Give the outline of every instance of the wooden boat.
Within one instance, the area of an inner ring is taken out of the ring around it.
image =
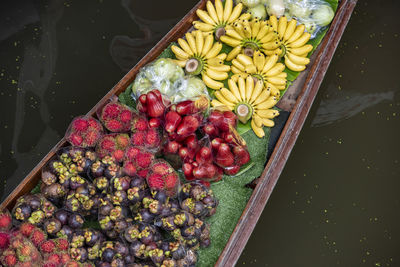
[[[300,75],[281,101],[280,107],[285,110],[290,111],[290,115],[261,176],[253,182],[254,190],[229,240],[219,258],[215,266],[234,266],[246,244],[274,188],[304,123],[342,35],[358,0],[342,0],[339,4],[335,17],[327,33],[318,48],[313,55],[307,70]],[[122,93],[134,80],[140,69],[148,63],[154,60],[171,42],[175,41],[192,27],[192,22],[198,19],[196,9],[205,9],[207,0],[200,0],[198,4],[163,38],[136,64],[87,114],[91,116],[96,116],[96,110],[113,96]],[[7,208],[11,210],[19,196],[30,192],[39,182],[42,169],[61,147],[67,146],[66,140],[62,138],[1,204],[0,209]]]

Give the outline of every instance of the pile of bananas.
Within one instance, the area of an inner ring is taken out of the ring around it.
[[[285,65],[281,63],[278,63],[279,57],[277,54],[272,55],[269,57],[265,57],[264,54],[259,51],[256,51],[253,56],[253,58],[243,54],[239,54],[236,58],[232,60],[232,65],[231,69],[235,77],[239,75],[244,77],[247,75],[251,75],[255,81],[261,80],[266,88],[270,88],[271,92],[271,95],[278,97],[280,96],[280,90],[284,90],[286,87],[286,81],[287,73],[283,72]]]
[[[279,37],[280,46],[282,50],[280,56],[284,58],[284,62],[287,67],[291,70],[296,71],[303,71],[306,67],[306,66],[310,61],[307,57],[308,53],[314,48],[311,44],[306,44],[309,40],[311,36],[308,32],[305,32],[305,28],[304,24],[297,25],[297,21],[293,19],[288,22],[286,16],[281,16],[278,21],[275,16],[271,16],[268,23],[273,26],[273,30],[277,32]]]
[[[238,20],[231,25],[226,26],[226,35],[220,37],[220,40],[233,48],[233,50],[228,54],[227,59],[229,61],[236,57],[238,54],[243,53],[249,56],[253,56],[254,51],[262,51],[265,55],[281,54],[280,42],[279,42],[277,33],[273,29],[271,25],[266,21],[255,18],[250,20],[242,19]]]
[[[220,0],[216,0],[214,6],[211,1],[207,1],[206,5],[207,11],[199,9],[196,12],[196,13],[202,22],[198,21],[193,21],[193,27],[207,34],[208,33],[215,34],[217,41],[223,34],[224,36],[226,31],[225,28],[226,26],[231,24],[238,19],[250,19],[251,15],[248,13],[242,13],[243,5],[244,4],[240,3],[233,7],[233,0],[225,0],[225,7]]]
[[[223,45],[219,42],[214,42],[214,38],[212,34],[208,34],[205,38],[201,31],[194,31],[190,33],[185,33],[186,40],[179,38],[178,41],[179,46],[174,45],[170,47],[177,59],[175,62],[180,66],[185,68],[186,73],[194,75],[201,75],[204,82],[209,88],[217,90],[223,87],[223,83],[219,81],[226,80],[231,67],[223,63],[227,56],[225,53],[220,53]]]
[[[271,91],[269,87],[265,88],[262,80],[258,80],[255,84],[253,78],[249,75],[245,78],[239,76],[236,82],[233,78],[228,80],[229,91],[226,87],[214,92],[216,99],[212,100],[211,105],[214,107],[225,106],[234,111],[242,123],[246,123],[251,118],[251,127],[256,135],[261,138],[265,135],[262,126],[273,127],[274,125],[273,118],[279,115],[279,111],[272,109],[276,104],[279,99],[275,96],[271,95]]]

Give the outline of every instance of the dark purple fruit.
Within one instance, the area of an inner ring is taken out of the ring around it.
[[[140,237],[140,233],[138,225],[135,224],[128,227],[124,232],[124,237],[126,241],[130,242],[130,243],[135,241]]]
[[[206,240],[202,240],[200,241],[200,245],[202,248],[206,248],[209,247],[211,243],[210,239],[204,239]]]
[[[101,161],[97,160],[91,165],[90,172],[92,177],[98,177],[103,176],[105,168],[105,166]]]
[[[124,260],[123,260],[120,258],[116,258],[112,260],[111,265],[113,267],[125,267],[125,263]]]
[[[68,240],[72,240],[71,239],[73,235],[73,231],[72,228],[66,225],[65,224],[57,234],[58,237],[67,237]]]
[[[52,172],[48,171],[43,171],[45,172],[42,172],[41,180],[43,184],[48,185],[49,185],[53,184],[57,182],[57,177]]]
[[[128,253],[128,255],[124,257],[125,263],[128,264],[133,264],[135,261],[135,259],[133,255],[129,255]]]
[[[86,180],[80,176],[78,175],[76,176],[74,176],[70,178],[70,182],[69,185],[70,189],[74,190],[81,186],[85,185],[86,184]]]
[[[169,258],[165,259],[162,263],[162,266],[169,267],[176,267],[178,266],[176,260],[174,259],[167,259]]]
[[[106,231],[106,236],[110,239],[115,239],[119,237],[119,233],[113,229],[112,230]]]
[[[99,221],[101,229],[105,231],[109,231],[113,229],[114,225],[114,221],[109,218],[111,217],[102,215],[100,216],[99,217]]]
[[[99,210],[99,214],[102,215],[109,215],[111,211],[114,207],[113,204],[107,201],[103,201],[105,202],[100,203]]]
[[[113,193],[112,200],[114,205],[124,205],[128,204],[128,202],[127,193],[124,191],[116,191]]]
[[[112,266],[109,262],[105,262],[101,261],[102,262],[98,262],[96,265],[96,267],[112,267]]]
[[[102,238],[102,234],[99,232],[92,229],[85,229],[83,235],[84,236],[86,245],[92,247],[98,242],[100,242]]]
[[[165,204],[166,203],[168,198],[167,194],[163,191],[156,191],[156,193],[154,195],[154,199],[158,201],[162,204]]]
[[[81,206],[81,204],[79,200],[75,197],[73,192],[71,191],[69,192],[72,193],[68,195],[66,200],[64,204],[64,208],[69,211],[76,212],[80,210]]]
[[[183,245],[182,245],[178,242],[171,242],[170,244],[170,248],[171,254],[173,259],[177,260],[182,259],[185,257],[186,253],[186,251]]]
[[[57,183],[56,183],[43,187],[41,191],[46,198],[56,201],[56,200],[61,198],[65,196],[66,194],[66,190],[64,187]]]
[[[41,207],[41,201],[39,197],[35,195],[29,195],[26,199],[26,203],[30,206],[33,211],[36,210],[40,209]]]
[[[122,233],[129,225],[129,224],[125,219],[122,219],[115,221],[114,230],[119,233]]]
[[[149,253],[149,255],[151,259],[156,265],[160,265],[164,259],[164,251],[160,249],[157,248],[152,250]]]
[[[114,249],[116,253],[120,254],[123,258],[127,256],[129,253],[129,248],[125,245],[122,243],[117,241],[115,244],[115,248]]]
[[[78,247],[80,248],[71,248],[69,253],[72,259],[73,259],[80,262],[85,262],[88,258],[88,254],[86,249],[82,247]]]
[[[106,248],[102,253],[101,257],[103,261],[111,263],[113,259],[115,254],[114,250],[110,248]]]
[[[137,187],[142,190],[143,190],[147,188],[147,184],[145,179],[139,177],[135,177],[131,179],[130,187]]]
[[[130,186],[131,178],[128,176],[124,176],[124,177],[117,178],[119,177],[113,179],[112,182],[113,190],[118,190],[127,191]]]
[[[102,176],[98,177],[93,180],[93,184],[96,188],[97,191],[102,192],[106,190],[109,186],[109,181],[106,177]]]
[[[67,224],[68,222],[69,213],[67,211],[63,210],[57,210],[55,214],[55,218],[63,225]]]
[[[51,235],[55,235],[56,234],[60,231],[62,226],[61,222],[57,219],[55,218],[51,218],[53,219],[49,219],[44,222],[44,228],[47,233]]]
[[[127,197],[130,202],[134,204],[138,202],[142,201],[143,198],[145,194],[145,191],[139,187],[132,187],[127,190]]]
[[[150,213],[148,209],[141,209],[137,214],[137,215],[134,219],[137,221],[147,223],[149,223],[153,221],[155,216],[151,213]]]
[[[24,221],[28,220],[28,219],[31,215],[32,211],[31,207],[26,203],[22,203],[22,204],[15,208],[14,215],[15,218],[20,221]]]
[[[187,239],[192,239],[196,237],[196,230],[194,226],[193,225],[191,226],[186,226],[181,229],[181,235]],[[201,233],[200,231],[199,235]]]
[[[157,200],[153,200],[149,203],[148,208],[149,212],[156,215],[162,214],[161,213],[163,209],[162,204]]]
[[[104,173],[104,176],[108,178],[108,179],[112,179],[117,177],[121,177],[122,175],[122,171],[119,165],[113,163],[110,165],[106,166]]]
[[[75,214],[71,214],[69,217],[68,221],[68,225],[72,228],[79,229],[77,228],[82,228],[84,221],[83,217],[81,215]]]
[[[139,241],[135,241],[131,243],[129,247],[130,254],[137,258],[141,259],[145,258],[144,252],[145,254],[146,245],[142,243]]]

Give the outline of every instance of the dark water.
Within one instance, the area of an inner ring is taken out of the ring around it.
[[[364,0],[359,3],[332,62],[310,114],[282,175],[238,264],[258,266],[400,266],[400,217],[400,179],[399,156],[400,76],[397,72],[400,68],[400,23],[398,19],[400,3],[392,0],[380,1]],[[0,187],[0,193],[3,200],[11,191],[63,135],[73,116],[86,113],[197,1],[126,0],[122,1],[101,0],[71,1],[3,1],[0,6],[0,179],[4,185]]]

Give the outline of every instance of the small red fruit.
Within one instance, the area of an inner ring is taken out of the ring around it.
[[[116,146],[115,142],[113,138],[109,136],[106,136],[100,143],[100,147],[105,150],[111,152],[115,150]]]
[[[103,120],[115,118],[120,114],[120,105],[116,103],[109,103],[103,108],[102,113],[102,118]]]
[[[26,222],[20,225],[19,230],[24,236],[29,237],[36,228],[33,224]]]
[[[165,119],[165,125],[164,130],[165,128],[166,132],[171,133],[175,131],[177,126],[178,126],[182,119],[180,115],[176,112],[174,111],[170,111],[166,114]]]
[[[127,148],[126,152],[126,156],[129,160],[133,161],[137,156],[140,153],[140,149],[136,147],[131,147]]]
[[[200,180],[200,183],[204,185],[205,187],[210,188],[210,182],[202,180]]]
[[[219,146],[217,154],[215,159],[217,164],[223,167],[228,167],[233,165],[234,161],[234,157],[232,153],[228,144],[227,144],[224,143]]]
[[[128,161],[125,161],[123,168],[123,170],[126,175],[133,176],[135,175],[137,171],[135,166],[132,162]]]
[[[122,123],[129,123],[132,119],[132,112],[130,110],[126,109],[127,110],[123,110],[120,115],[120,119]]]
[[[191,134],[193,135],[188,136],[185,140],[184,142],[187,148],[194,150],[197,149],[198,145],[198,140],[195,134]]]
[[[214,177],[217,173],[217,167],[212,163],[206,163],[202,166],[206,169],[207,174],[207,178],[211,178],[210,179]]]
[[[226,175],[230,175],[231,176],[235,175],[239,172],[240,168],[240,166],[236,165],[232,166],[231,166],[224,168],[224,172]]]
[[[152,128],[147,131],[146,140],[145,138],[146,145],[150,146],[151,147],[157,147],[160,143],[160,136],[157,130],[158,129]]]
[[[182,121],[177,128],[177,134],[181,136],[186,136],[195,132],[199,126],[199,122],[194,116],[190,115],[186,116],[185,116]]]
[[[141,168],[145,168],[149,167],[152,162],[154,158],[153,154],[146,152],[140,152],[137,157],[136,160],[137,165]]]
[[[146,136],[146,133],[142,131],[138,131],[138,132],[132,134],[131,140],[133,145],[139,146],[144,145],[145,140]]]
[[[148,174],[149,170],[147,169],[142,169],[144,170],[139,170],[137,173],[137,175],[141,177],[142,178],[146,178]]]
[[[17,259],[15,255],[9,254],[11,255],[7,255],[5,256],[3,261],[5,266],[12,266],[16,265],[17,261]]]
[[[121,122],[115,119],[110,119],[112,120],[109,120],[105,122],[105,126],[109,131],[114,132],[118,132],[122,130],[123,128],[123,126]]]
[[[89,124],[87,120],[82,118],[78,118],[73,121],[72,126],[73,130],[78,131],[86,131],[89,126]]]
[[[60,260],[62,264],[65,264],[71,259],[68,253],[60,253]]]
[[[155,118],[160,117],[164,114],[165,107],[163,104],[161,99],[152,91],[148,93],[146,99],[147,114],[151,117]]]
[[[75,133],[71,133],[71,134],[68,139],[69,139],[69,140],[72,144],[72,145],[76,146],[80,146],[82,144],[83,140],[82,136],[78,135],[80,134]]]
[[[52,254],[48,256],[47,259],[48,262],[52,262],[56,264],[57,265],[61,264],[61,257],[57,254]]]
[[[91,147],[95,146],[97,142],[100,137],[101,136],[99,131],[95,130],[91,130],[86,132],[84,140],[84,143],[86,143],[86,146]]]
[[[8,234],[6,233],[1,232],[0,235],[0,250],[4,250],[4,249],[8,248],[8,247],[10,243],[10,238]]]
[[[218,150],[219,146],[223,143],[224,143],[224,140],[220,138],[216,137],[218,138],[214,138],[211,142],[211,145],[213,149]]]
[[[148,129],[148,121],[145,117],[139,116],[141,117],[137,117],[133,120],[131,130],[134,131],[144,131]]]
[[[45,253],[53,253],[55,250],[56,249],[56,245],[54,241],[52,240],[48,240],[44,242],[40,245],[40,247],[41,251]]]
[[[178,177],[176,173],[172,173],[168,175],[165,178],[165,186],[168,190],[169,189],[175,188],[178,182]]]
[[[146,94],[142,94],[141,96],[140,94],[139,100],[141,104],[146,105],[147,101],[146,95],[147,96]]]
[[[153,173],[156,173],[162,175],[160,176],[164,176],[171,172],[171,168],[172,169],[168,163],[164,161],[160,161],[153,164],[152,169]]]
[[[229,132],[225,132],[224,134],[223,132],[223,137],[226,143],[234,144],[236,141],[236,140],[233,134]]]
[[[139,112],[144,113],[148,112],[147,111],[147,108],[145,104],[143,104],[140,102],[138,102],[136,108]]]
[[[214,110],[210,112],[208,119],[211,123],[215,125],[219,125],[220,122],[223,121],[224,117],[221,111],[218,110]]]
[[[203,179],[208,178],[207,170],[204,166],[200,166],[193,169],[193,176],[197,179]]]
[[[30,237],[30,239],[35,246],[38,247],[42,242],[46,240],[47,237],[44,232],[38,229],[35,229]]]
[[[163,189],[164,187],[164,181],[161,174],[156,173],[152,173],[147,179],[148,184],[151,189]]]
[[[63,251],[68,251],[69,245],[69,243],[67,239],[63,238],[60,238],[56,239],[56,245],[58,250]]]
[[[127,134],[118,134],[115,138],[116,143],[119,148],[124,149],[128,146],[130,142],[129,137]]]
[[[210,123],[206,123],[208,124],[204,125],[203,129],[204,133],[209,135],[212,136],[218,136],[218,131],[216,127],[212,124]]]
[[[188,177],[192,177],[193,175],[192,170],[193,172],[193,168],[192,164],[188,163],[184,163],[182,166],[182,170],[186,178]]]
[[[160,91],[156,89],[153,89],[151,92],[155,94],[160,101],[162,101],[162,95]]]
[[[248,151],[242,146],[235,146],[233,149],[233,153],[235,156],[235,161],[237,165],[241,166],[247,163],[250,159],[250,155]]]
[[[158,128],[161,124],[161,120],[158,118],[151,118],[149,121],[149,127],[152,128]]]
[[[165,149],[166,152],[172,154],[176,154],[178,151],[179,147],[179,143],[175,141],[169,141],[166,146]]]
[[[9,229],[12,225],[12,219],[8,211],[4,212],[1,212],[0,215],[0,229]]]
[[[118,162],[121,162],[123,160],[124,156],[124,154],[125,154],[123,150],[118,149],[114,151],[112,155],[114,159]]]
[[[193,160],[194,154],[195,154],[193,150],[189,149],[186,147],[181,147],[179,150],[179,155],[184,162],[189,162],[187,161]]]
[[[212,152],[210,148],[208,147],[202,147],[196,154],[196,161],[200,164],[209,163],[207,162],[212,162]]]
[[[176,112],[180,115],[187,115],[192,114],[196,112],[197,112],[197,110],[193,101],[189,100],[188,100],[180,102],[176,106]]]

